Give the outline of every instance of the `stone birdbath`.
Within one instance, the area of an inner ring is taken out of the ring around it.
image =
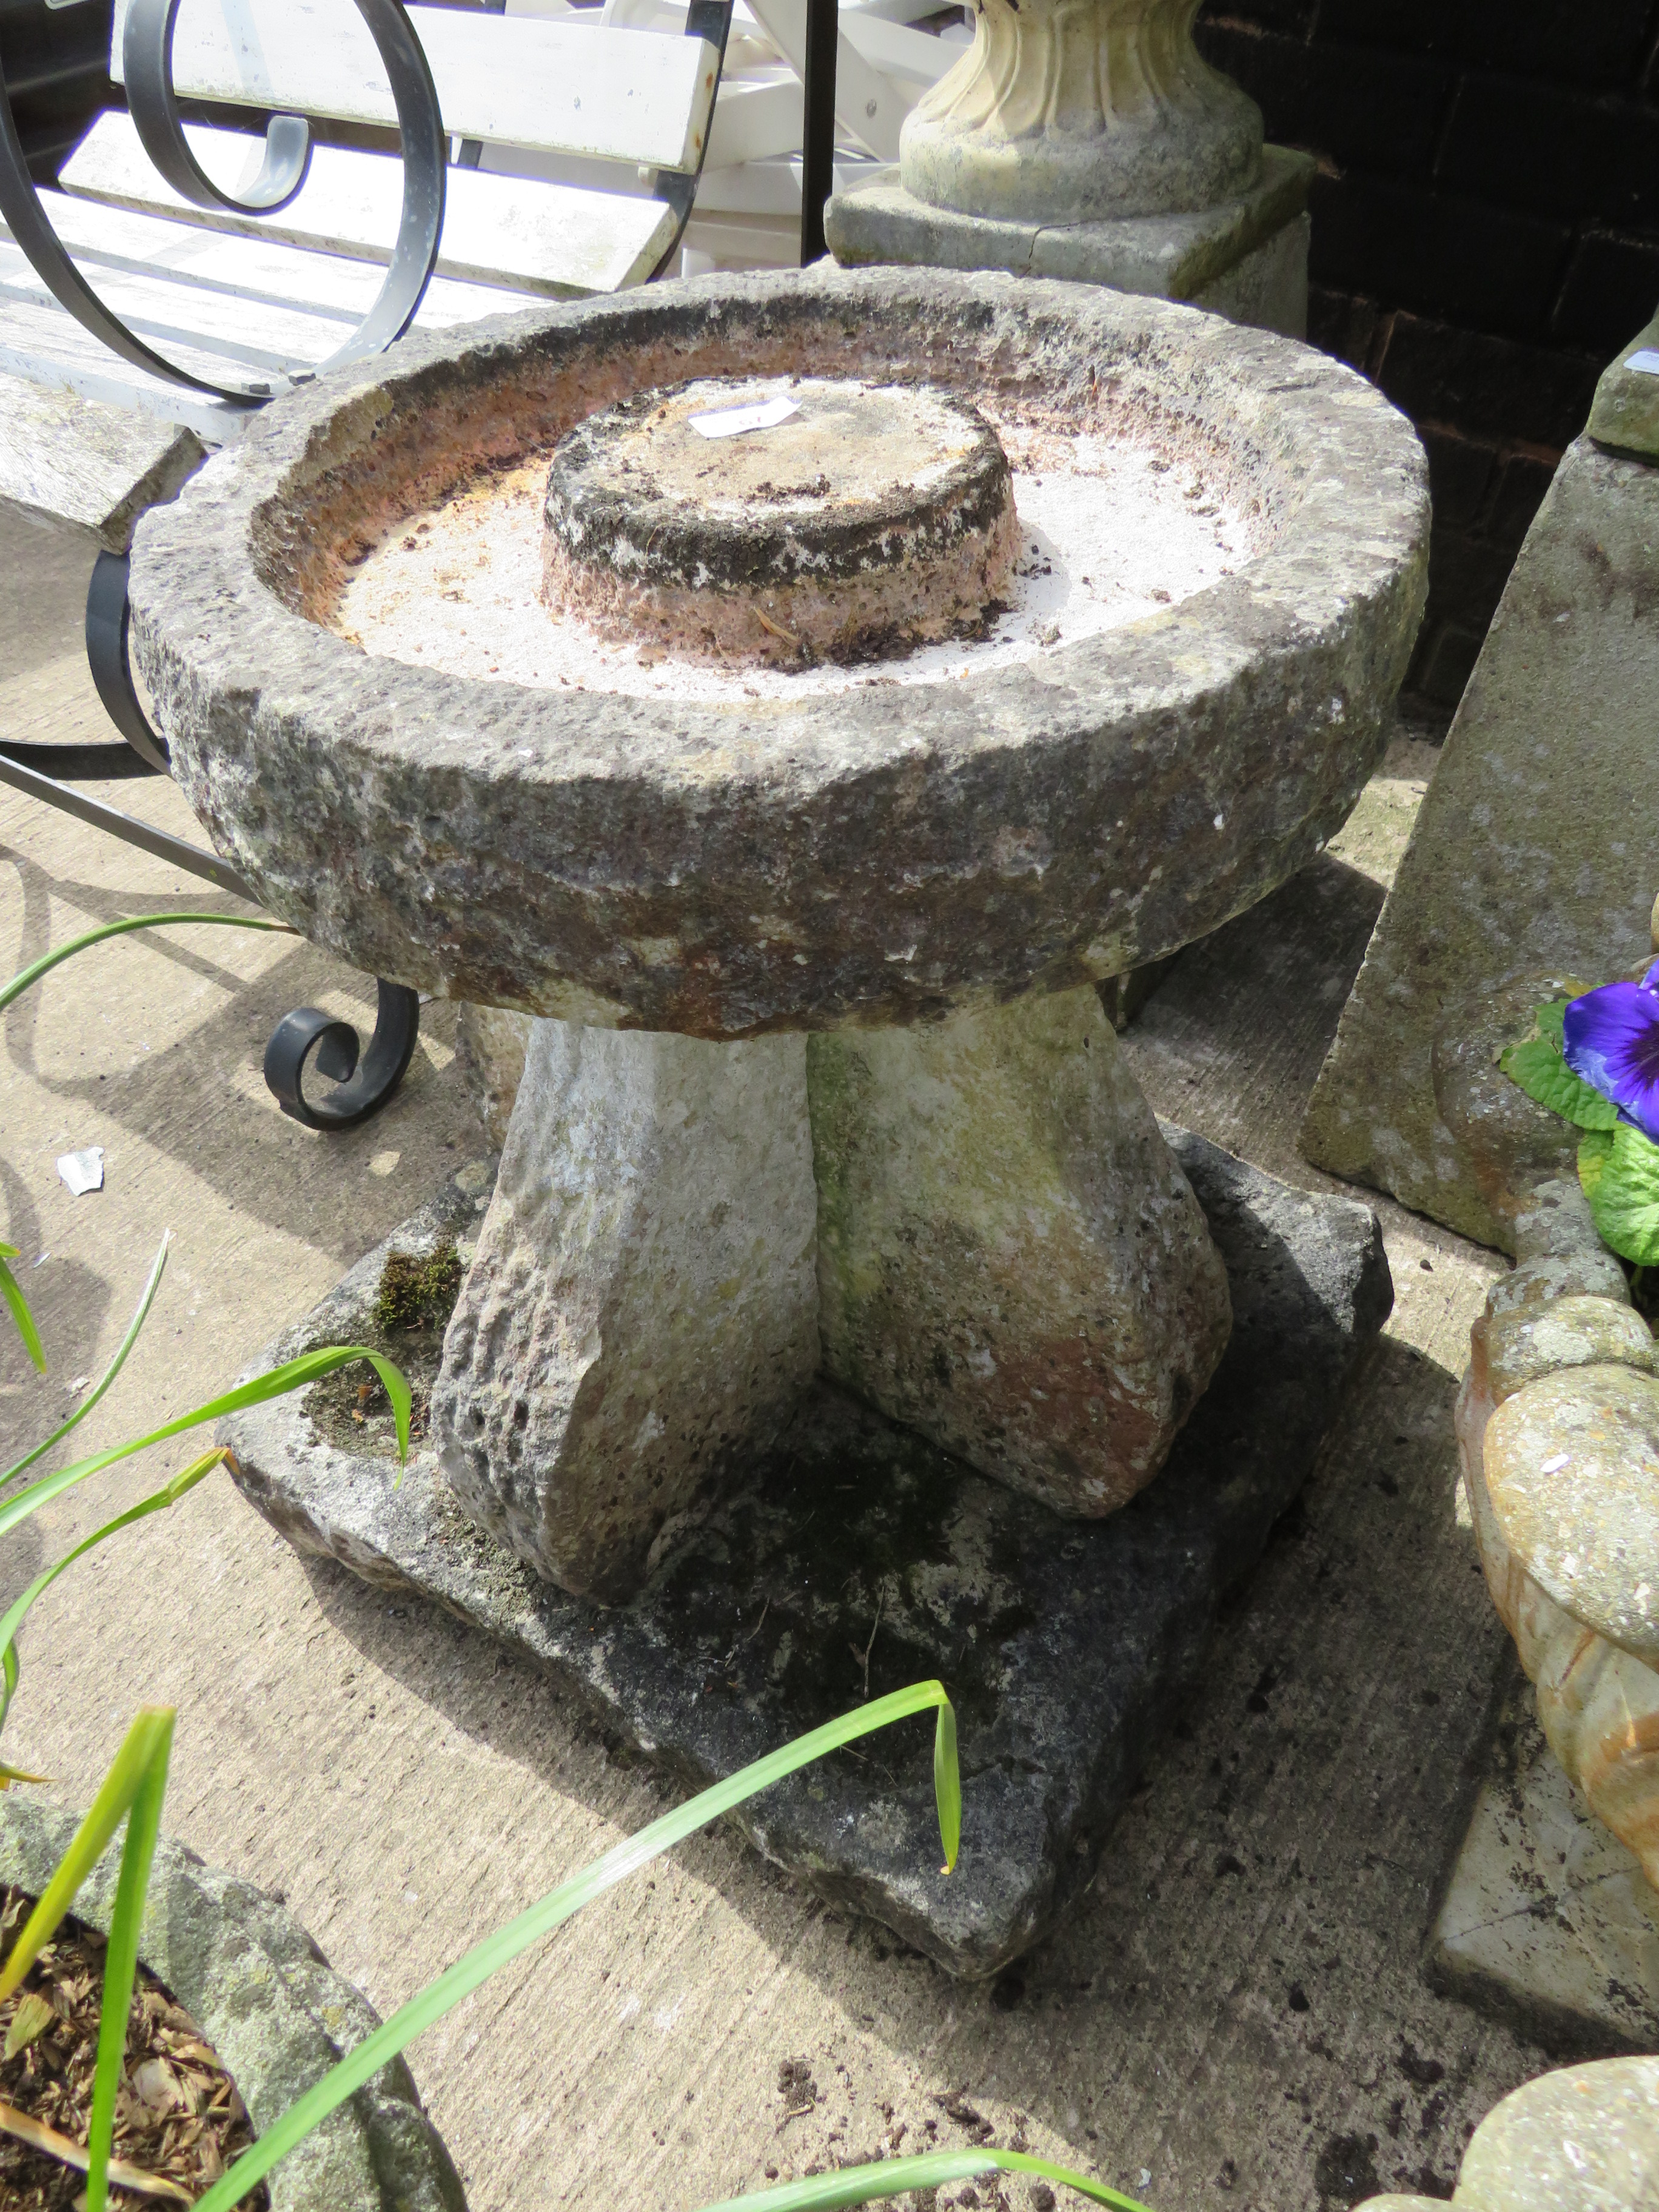
[[[819,270],[675,284],[404,343],[368,370],[283,400],[139,532],[131,587],[140,660],[190,803],[273,909],[371,973],[537,1018],[493,1195],[475,1234],[431,1392],[433,1442],[453,1500],[557,1599],[633,1603],[828,1380],[1061,1531],[1111,1516],[1153,1481],[1224,1358],[1238,1293],[1194,1191],[1121,1058],[1096,986],[1213,929],[1285,881],[1344,821],[1380,753],[1424,600],[1427,507],[1420,453],[1407,424],[1359,378],[1299,345],[1159,302],[991,276]]]

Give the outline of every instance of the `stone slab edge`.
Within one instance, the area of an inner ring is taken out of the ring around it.
[[[1598,444],[1616,453],[1646,461],[1659,461],[1659,372],[1632,368],[1630,361],[1638,354],[1659,354],[1659,317],[1658,313],[1600,378],[1588,426],[1589,434]]]
[[[1659,1906],[1632,1854],[1589,1814],[1542,1737],[1529,1686],[1508,1650],[1479,1759],[1481,1773],[1468,1826],[1454,1850],[1422,1956],[1425,1978],[1436,1990],[1502,2020],[1558,2057],[1599,2057],[1649,2051],[1659,2046]]]
[[[1164,1128],[1212,1224],[1243,1313],[1251,1280],[1262,1284],[1255,1334],[1237,1328],[1236,1389],[1254,1405],[1256,1451],[1238,1434],[1244,1413],[1219,1383],[1200,1404],[1165,1474],[1132,1507],[1101,1523],[1057,1523],[1066,1541],[1028,1566],[1035,1625],[1010,1640],[1002,1703],[990,1756],[964,1777],[964,1857],[954,1877],[942,1876],[931,1787],[884,1788],[842,1766],[792,1778],[735,1816],[760,1851],[836,1902],[870,1915],[958,1976],[989,1976],[1030,1947],[1091,1880],[1105,1835],[1198,1674],[1218,1602],[1249,1569],[1313,1467],[1357,1362],[1387,1319],[1393,1296],[1377,1222],[1365,1206],[1291,1189],[1182,1130]],[[337,1560],[374,1586],[433,1600],[545,1670],[689,1792],[776,1748],[781,1739],[767,1714],[702,1695],[706,1666],[682,1662],[651,1612],[652,1593],[611,1612],[568,1596],[539,1581],[467,1520],[441,1478],[432,1450],[416,1452],[395,1490],[380,1463],[350,1456],[319,1438],[296,1396],[251,1410],[223,1425],[239,1486],[266,1520],[300,1550]],[[473,1227],[486,1200],[468,1170],[453,1183],[349,1273],[333,1292],[265,1352],[264,1365],[322,1341],[353,1341],[391,1248],[418,1253]],[[1080,1559],[1078,1532],[1112,1531]],[[1111,1632],[1085,1638],[1063,1625],[1074,1617]]]
[[[245,1882],[208,1867],[187,1849],[163,1837],[157,1845],[140,1943],[140,1957],[194,2020],[233,2076],[257,2134],[263,2132],[342,2057],[382,2023],[360,1992],[333,1971],[306,1932],[275,1900]],[[425,2112],[402,2057],[392,2061],[272,2172],[269,2179],[272,2212],[465,2212],[465,2191],[447,2152]],[[50,1879],[79,1826],[76,1816],[13,1790],[0,1797],[0,1877],[38,1895]],[[119,1854],[106,1852],[74,1902],[76,1917],[107,1934],[118,1872]]]
[[[825,235],[835,258],[845,266],[896,262],[970,270],[997,269],[1018,274],[1107,284],[1123,290],[1182,301],[1190,299],[1305,212],[1316,164],[1311,155],[1279,147],[1264,147],[1262,179],[1251,191],[1208,210],[1071,224],[1012,222],[963,215],[918,200],[891,176],[850,193],[834,195],[825,207]]]

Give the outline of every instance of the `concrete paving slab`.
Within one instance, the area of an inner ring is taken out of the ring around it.
[[[1536,1717],[1531,1686],[1517,1676],[1494,1721],[1486,1775],[1431,1933],[1427,1958],[1430,1973],[1447,1991],[1500,2012],[1562,2056],[1599,2057],[1659,2049],[1659,1901],[1632,1853],[1591,1815],[1546,1743]]]

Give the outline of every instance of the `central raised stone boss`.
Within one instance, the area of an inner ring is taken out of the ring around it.
[[[193,805],[276,908],[378,973],[538,1012],[493,1199],[447,1335],[433,1412],[447,1474],[471,1513],[538,1571],[573,1591],[625,1598],[687,1521],[772,1439],[819,1368],[897,1419],[1065,1515],[1109,1513],[1152,1479],[1223,1353],[1231,1322],[1226,1279],[1201,1212],[1119,1054],[1093,983],[1209,929],[1280,882],[1343,820],[1378,750],[1422,602],[1425,498],[1410,432],[1358,380],[1297,348],[1161,306],[1045,285],[820,272],[684,288],[519,320],[503,338],[413,342],[403,368],[289,404],[222,470],[207,533],[148,524],[135,581],[143,660]],[[1179,457],[1221,453],[1262,517],[1251,561],[1184,608],[963,681],[818,689],[781,712],[746,703],[745,665],[890,669],[923,645],[982,632],[1009,579],[1019,526],[1003,448],[972,399],[987,385],[1055,425],[1131,424]],[[343,573],[369,544],[477,465],[548,440],[544,596],[559,615],[647,652],[718,662],[732,678],[720,708],[459,679],[360,651],[333,626]],[[724,435],[723,415],[770,405],[771,428]]]

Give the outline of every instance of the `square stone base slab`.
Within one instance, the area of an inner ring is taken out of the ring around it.
[[[856,191],[832,196],[825,209],[825,239],[842,265],[878,264],[993,270],[1109,286],[1127,292],[1189,302],[1246,324],[1303,337],[1307,329],[1308,198],[1316,166],[1311,155],[1268,145],[1261,181],[1251,192],[1203,211],[1068,224],[1009,221],[963,215],[917,200],[899,184],[897,168]]]
[[[542,1583],[465,1516],[425,1447],[395,1487],[389,1413],[356,1419],[359,1370],[238,1417],[223,1428],[244,1494],[299,1549],[334,1558],[376,1586],[433,1599],[550,1671],[684,1788],[702,1787],[864,1699],[936,1675],[958,1710],[964,1790],[962,1854],[955,1874],[943,1877],[931,1788],[931,1722],[905,1723],[772,1790],[738,1817],[761,1851],[832,1899],[870,1914],[958,1976],[992,1975],[1042,1936],[1085,1885],[1148,1755],[1199,1676],[1218,1603],[1249,1569],[1313,1467],[1356,1364],[1390,1310],[1392,1291],[1376,1219],[1364,1205],[1289,1188],[1185,1132],[1164,1130],[1205,1210],[1228,1269],[1236,1322],[1228,1354],[1160,1476],[1127,1507],[1101,1522],[1062,1521],[830,1389],[817,1387],[746,1487],[691,1533],[631,1604],[608,1611]],[[374,1299],[388,1251],[429,1252],[447,1237],[465,1243],[487,1202],[488,1171],[468,1169],[265,1354],[269,1364],[325,1341],[384,1344],[422,1395],[436,1369],[439,1330],[377,1339]]]
[[[1590,1814],[1548,1747],[1537,1721],[1532,1687],[1516,1670],[1489,1740],[1486,1772],[1431,1933],[1425,1968],[1434,1988],[1507,2020],[1556,2056],[1593,2057],[1659,2050],[1659,1896],[1648,1885],[1633,1855]]]

